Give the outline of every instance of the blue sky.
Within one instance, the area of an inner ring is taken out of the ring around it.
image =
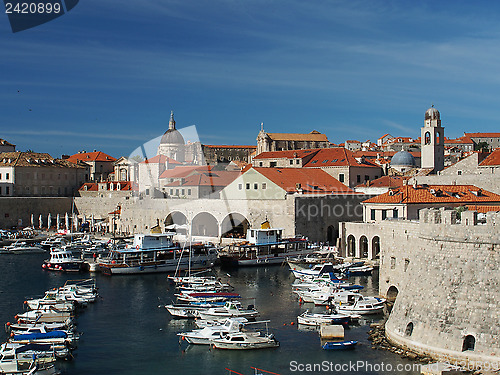
[[[447,137],[457,137],[468,131],[499,132],[499,127],[500,3],[484,1],[375,1],[215,0],[211,1],[167,0],[83,0],[64,16],[34,28],[13,34],[6,15],[0,18],[0,137],[16,144],[19,150],[32,149],[58,156],[97,149],[116,157],[127,154],[145,142],[162,134],[168,128],[169,112],[173,109],[178,127],[195,125],[204,144],[255,144],[261,121],[266,131],[304,133],[315,129],[326,134],[332,142],[339,143],[347,139],[374,140],[387,132],[395,136],[418,137],[426,109],[433,103],[440,110]]]

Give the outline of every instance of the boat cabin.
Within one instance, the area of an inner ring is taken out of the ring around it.
[[[174,245],[173,240],[174,232],[167,232],[169,233],[157,234],[136,234],[134,237],[133,248],[139,250],[139,249],[143,250],[154,249],[159,250],[168,248],[172,248]]]
[[[277,243],[282,241],[282,237],[283,229],[279,228],[272,228],[268,229],[249,229],[247,232],[247,241],[251,244],[257,245],[261,245]]]

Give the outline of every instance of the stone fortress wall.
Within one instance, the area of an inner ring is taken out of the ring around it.
[[[386,325],[386,336],[392,343],[423,355],[429,355],[439,360],[485,368],[485,363],[494,366],[500,364],[500,269],[500,213],[488,213],[486,224],[477,224],[477,212],[467,211],[462,213],[461,222],[457,222],[454,210],[425,209],[420,211],[419,222],[399,221],[386,221],[374,224],[346,223],[347,232],[373,231],[379,233],[381,250],[379,286],[380,294],[389,298],[397,296],[391,313]]]

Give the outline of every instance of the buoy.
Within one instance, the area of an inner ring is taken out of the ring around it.
[[[289,323],[292,325],[294,325],[294,322]]]
[[[284,323],[283,326],[286,326],[286,323]]]
[[[15,315],[15,319],[18,319],[18,315]]]
[[[12,323],[8,322],[7,321],[6,326],[10,326],[11,324]]]
[[[10,337],[14,337],[14,333],[12,333],[11,332]]]

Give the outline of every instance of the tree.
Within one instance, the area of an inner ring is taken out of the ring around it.
[[[488,143],[484,141],[476,143],[475,142],[474,149],[475,151],[488,152],[489,152],[490,148]]]

